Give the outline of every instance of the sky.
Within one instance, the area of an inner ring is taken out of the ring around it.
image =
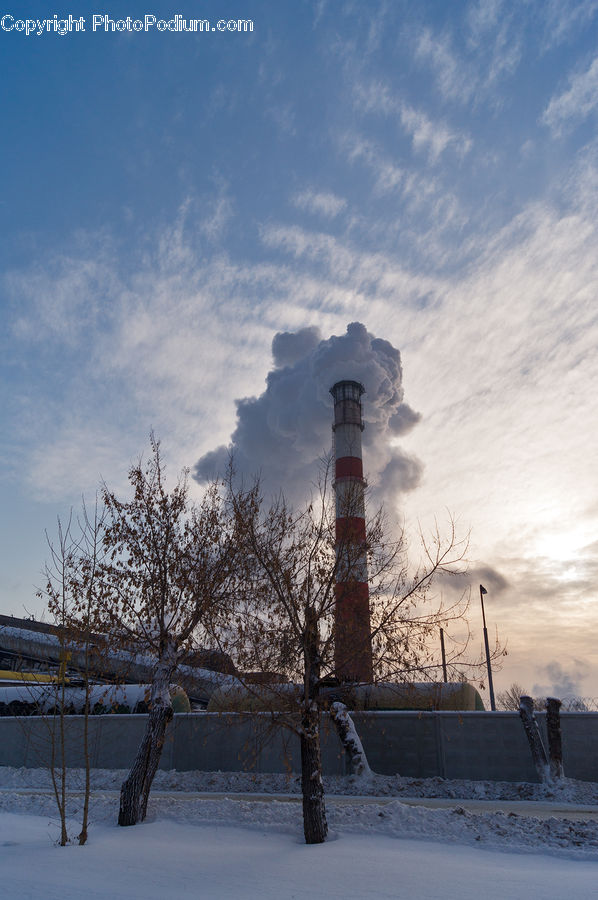
[[[360,2],[348,0],[240,0],[233,10],[220,2],[140,5],[132,0],[112,27],[92,3],[58,9],[33,2],[0,15],[0,148],[1,466],[0,613],[40,615],[42,606],[35,596],[56,519],[93,497],[101,478],[124,493],[128,468],[148,446],[154,428],[173,475],[185,465],[199,475],[222,446],[248,447],[273,479],[284,447],[294,461],[282,486],[296,497],[313,480],[312,463],[330,448],[328,378],[345,358],[347,378],[364,377],[364,465],[369,481],[410,534],[445,524],[450,513],[470,540],[471,624],[474,648],[482,646],[477,584],[485,584],[487,623],[509,649],[494,683],[499,691],[516,680],[533,693],[598,697],[596,577],[598,570],[598,494],[593,449],[598,439],[598,2],[594,0]],[[176,16],[209,20],[210,31],[158,30]],[[70,14],[86,28],[59,34],[53,22]],[[251,20],[252,30],[215,24]],[[19,23],[40,19],[31,35]]]

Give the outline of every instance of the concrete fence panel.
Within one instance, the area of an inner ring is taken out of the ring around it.
[[[538,781],[518,713],[381,711],[354,713],[354,720],[374,772],[422,778],[436,777],[503,781]],[[244,771],[288,773],[301,771],[298,736],[278,725],[269,714],[235,713],[176,713],[167,733],[161,763],[162,769],[184,771]],[[58,749],[58,719],[31,717],[4,717],[0,719],[0,765],[19,767],[46,767]],[[89,717],[90,758],[92,767],[127,769],[132,764],[146,724],[145,715],[108,715]],[[563,713],[561,714],[565,776],[598,783],[598,713]],[[325,774],[345,774],[351,770],[333,726],[325,715],[322,730],[322,765]],[[66,736],[65,749],[68,767],[84,766],[82,742],[83,717],[70,716],[65,719]],[[545,742],[545,715],[537,714]]]

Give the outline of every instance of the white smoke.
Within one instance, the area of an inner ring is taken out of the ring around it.
[[[201,483],[224,471],[232,451],[237,474],[250,478],[259,473],[265,493],[282,491],[291,502],[301,502],[309,493],[317,479],[320,460],[331,451],[332,398],[328,391],[339,380],[355,380],[364,384],[363,413],[365,427],[363,438],[364,472],[376,498],[391,503],[400,493],[413,489],[419,483],[422,467],[418,460],[408,455],[393,443],[393,439],[407,433],[421,417],[403,401],[402,373],[400,352],[387,341],[370,335],[362,323],[348,324],[346,334],[323,340],[316,327],[275,334],[272,344],[274,367],[267,375],[265,391],[258,397],[237,400],[237,424],[228,447],[222,446],[204,455],[195,465],[194,476]]]
[[[589,673],[590,667],[586,661],[574,659],[566,670],[559,661],[551,661],[539,671],[548,680],[542,683],[534,684],[533,691],[534,695],[539,697],[552,696],[562,699],[578,698],[583,695],[582,683]]]

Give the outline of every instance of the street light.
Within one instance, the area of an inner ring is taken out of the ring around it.
[[[486,589],[480,583],[480,596],[483,620],[483,630],[487,665],[488,677],[488,683],[490,696],[491,710],[496,712],[496,708],[492,678],[491,663],[489,648],[487,628],[486,625],[483,595],[487,593]]]

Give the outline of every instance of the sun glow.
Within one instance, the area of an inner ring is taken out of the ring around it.
[[[583,555],[584,548],[590,543],[591,537],[584,528],[579,527],[571,529],[554,530],[538,535],[534,543],[534,555],[546,558],[555,562],[570,563],[573,568]]]

